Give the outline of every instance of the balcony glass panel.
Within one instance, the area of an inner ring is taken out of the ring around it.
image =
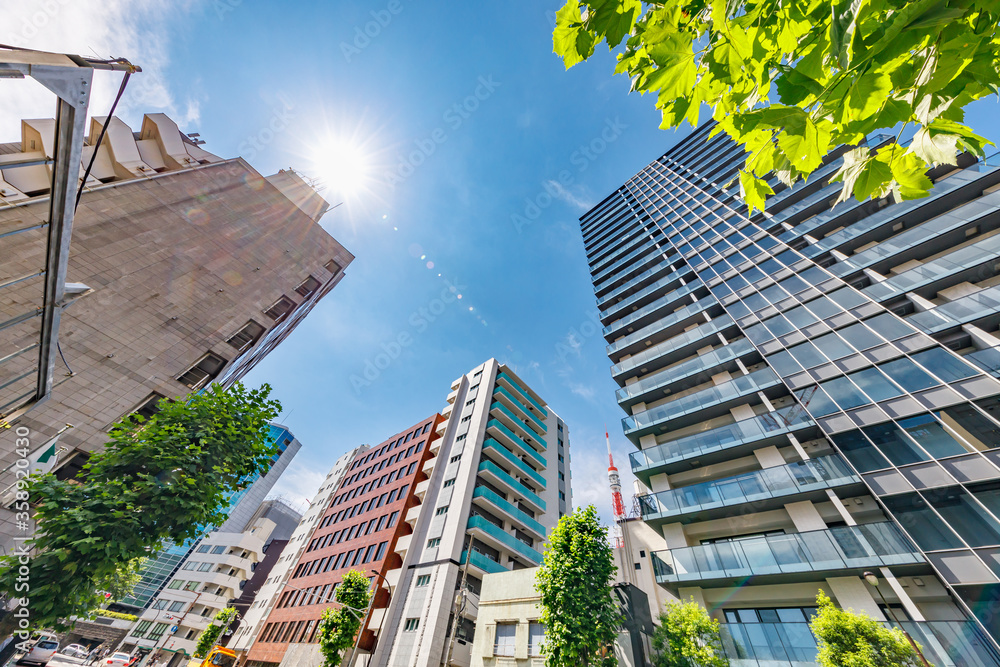
[[[653,294],[671,284],[678,281],[681,276],[689,274],[690,270],[687,266],[682,268],[669,274],[618,302],[611,304],[603,311],[599,315],[601,319],[613,315],[619,311],[630,306],[634,302],[647,296]]]
[[[504,481],[516,494],[524,497],[538,507],[545,511],[546,503],[539,496],[530,490],[494,463],[490,461],[482,461],[478,469],[481,472],[489,472]]]
[[[669,327],[677,324],[717,304],[718,300],[713,296],[709,295],[692,304],[681,309],[631,334],[611,343],[607,347],[607,355],[612,355],[631,345],[643,340]]]
[[[490,419],[487,423],[487,429],[492,428],[496,429],[515,442],[518,448],[523,450],[542,466],[545,466],[544,458],[539,454],[532,445],[539,446],[544,450],[545,448],[545,442],[539,439],[537,441],[533,440],[530,446],[525,440],[514,433],[502,423],[496,419]]]
[[[612,374],[616,376],[620,374],[640,367],[648,362],[668,354],[673,351],[701,341],[735,324],[730,315],[721,315],[699,326],[660,343],[652,346],[611,367]]]
[[[483,449],[497,452],[504,460],[517,468],[519,472],[529,477],[539,484],[544,488],[546,484],[543,476],[528,466],[520,459],[509,450],[498,442],[488,437],[484,442]]]
[[[616,392],[617,399],[620,404],[650,391],[654,391],[688,377],[694,376],[732,360],[755,351],[754,347],[747,338],[742,338],[725,346],[698,356],[688,361],[665,369],[642,380],[627,385]]]
[[[525,557],[537,564],[542,563],[542,554],[512,535],[499,528],[482,517],[478,516],[470,516],[468,524],[468,529],[478,529],[485,533],[505,546],[512,551]]]
[[[474,550],[469,554],[468,550],[462,551],[461,560],[463,564],[467,561],[472,565],[488,573],[498,573],[508,571],[502,565],[483,554]]]
[[[524,434],[523,438],[541,439],[540,435],[528,428],[529,422],[520,418],[511,410],[499,402],[495,401],[490,405],[490,410],[495,410],[503,414],[515,424],[518,428],[522,429]]]
[[[546,528],[536,520],[485,486],[477,486],[474,491],[473,498],[482,498],[490,502],[524,525],[531,530],[542,536],[546,535]]]
[[[509,392],[501,386],[497,385],[494,390],[494,396],[502,396],[512,403],[519,411],[529,418],[536,431],[542,434],[547,433],[547,428],[544,423],[539,420],[522,402],[516,398]]]
[[[629,313],[620,319],[603,328],[602,335],[607,336],[626,327],[630,324],[661,309],[673,306],[679,300],[704,287],[702,281],[694,281],[675,290],[652,302],[643,307]]]
[[[548,414],[545,408],[537,401],[511,377],[503,373],[498,373],[497,377],[497,381],[503,380],[511,386],[518,395],[522,397],[522,402],[530,403],[533,406],[544,416]]]

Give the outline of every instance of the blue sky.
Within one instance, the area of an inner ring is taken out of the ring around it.
[[[363,191],[328,197],[344,204],[324,217],[323,226],[357,256],[340,286],[320,304],[292,336],[247,378],[251,384],[270,383],[286,409],[282,418],[304,445],[275,490],[297,499],[310,498],[337,456],[359,443],[375,443],[442,408],[452,380],[490,356],[507,363],[538,391],[570,426],[574,501],[595,504],[607,520],[610,514],[604,443],[605,422],[630,497],[627,453],[634,450],[622,435],[603,341],[595,324],[596,309],[578,225],[579,215],[668,148],[688,130],[662,132],[651,100],[628,94],[628,79],[612,76],[613,59],[605,52],[568,72],[551,50],[551,28],[558,2],[461,3],[420,0],[321,3],[248,0],[182,0],[131,5],[123,0],[53,4],[40,15],[35,7],[15,7],[3,41],[51,50],[128,56],[147,70],[132,82],[122,115],[135,127],[143,112],[167,110],[187,132],[200,132],[208,150],[225,157],[242,155],[264,175],[290,166],[318,179],[328,177],[323,148],[339,142],[360,145],[369,165]],[[36,98],[26,93],[17,106],[0,98],[0,140],[16,139],[15,118],[52,113],[23,109]],[[980,102],[969,116],[973,126],[997,142],[996,100]],[[106,76],[97,83],[91,112],[103,115],[117,82]],[[395,356],[386,368],[365,370],[386,348]]]

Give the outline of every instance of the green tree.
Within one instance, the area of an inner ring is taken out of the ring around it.
[[[659,617],[660,625],[654,630],[653,641],[654,652],[653,661],[654,667],[727,667],[730,663],[724,655],[721,642],[719,622],[710,618],[706,610],[691,597],[690,601],[681,601],[669,604]]]
[[[612,596],[611,586],[616,570],[606,528],[601,526],[595,507],[590,505],[560,519],[549,539],[536,579],[542,613],[541,620],[546,629],[543,647],[546,667],[576,667],[580,665],[611,667],[617,664],[613,646],[622,618]]]
[[[146,557],[136,557],[119,565],[108,579],[97,583],[97,591],[110,595],[107,602],[115,602],[131,594],[141,578],[141,570],[147,559]]]
[[[216,644],[219,637],[222,633],[232,622],[236,616],[237,612],[236,608],[232,607],[226,607],[218,612],[215,616],[212,623],[200,634],[195,648],[193,657],[198,658],[204,658]]]
[[[819,644],[818,662],[821,667],[916,667],[921,665],[917,653],[901,630],[897,628],[886,628],[867,615],[837,608],[823,591],[819,591],[817,598],[819,609],[809,625]]]
[[[135,559],[151,555],[166,541],[182,542],[197,535],[205,526],[220,524],[225,518],[228,491],[242,488],[252,477],[265,471],[277,447],[269,437],[268,422],[277,416],[281,405],[268,399],[270,386],[251,391],[238,384],[227,390],[215,385],[182,401],[160,401],[160,412],[147,420],[133,414],[112,427],[105,450],[91,456],[79,480],[60,480],[51,474],[28,478],[26,493],[35,505],[38,529],[27,545],[33,551],[26,566],[19,563],[17,554],[0,559],[0,590],[13,598],[21,598],[18,582],[26,576],[20,568],[27,567],[30,584],[30,617],[33,628],[65,628],[72,616],[86,616],[104,602],[103,593],[135,565]],[[0,629],[0,637],[11,633],[12,613]]]
[[[370,580],[361,572],[354,569],[344,574],[335,594],[335,600],[342,606],[335,608],[329,608],[324,611],[320,620],[318,630],[318,640],[321,652],[324,657],[324,667],[336,667],[341,664],[344,653],[352,647],[371,599]]]
[[[555,53],[562,57],[567,68],[589,58],[602,40],[613,50],[624,41],[614,72],[629,75],[633,91],[655,95],[664,130],[686,121],[697,125],[701,104],[709,105],[719,127],[749,152],[738,180],[750,210],[762,207],[771,188],[761,177],[772,172],[788,186],[818,168],[824,155],[836,145],[858,145],[869,133],[912,124],[916,131],[908,148],[893,144],[875,151],[860,147],[848,152],[836,177],[844,182],[841,198],[882,196],[891,192],[903,199],[925,196],[932,184],[925,175],[926,166],[954,162],[957,152],[966,150],[981,155],[987,142],[963,123],[963,109],[971,102],[997,92],[1000,81],[1000,7],[996,0],[807,0],[799,3],[774,0],[683,0],[675,2],[628,0],[569,0],[558,13],[553,38]]]

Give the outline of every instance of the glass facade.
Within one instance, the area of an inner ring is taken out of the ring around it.
[[[619,403],[626,413],[622,431],[640,450],[631,456],[632,470],[646,489],[639,502],[644,520],[663,534],[668,548],[658,558],[663,586],[710,586],[729,577],[759,577],[823,585],[829,577],[855,573],[843,548],[845,535],[875,551],[857,561],[904,577],[922,571],[950,594],[951,613],[979,624],[996,642],[1000,629],[994,610],[1000,601],[1000,307],[1000,164],[961,155],[956,166],[940,166],[927,173],[936,185],[928,198],[898,203],[891,198],[836,203],[841,184],[830,182],[847,147],[835,150],[809,179],[788,189],[774,177],[766,211],[748,215],[736,177],[746,153],[709,124],[697,129],[582,217],[581,226]],[[787,533],[719,547],[716,541],[766,524]],[[908,608],[920,617],[931,605],[917,590]],[[888,553],[868,534],[877,532],[894,544]],[[867,140],[869,148],[884,145],[892,139],[880,136]]]

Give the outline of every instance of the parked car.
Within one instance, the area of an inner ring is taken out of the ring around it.
[[[14,665],[37,665],[44,667],[59,648],[59,644],[54,635],[41,635],[29,651],[16,661]]]
[[[79,644],[70,644],[60,650],[60,653],[79,658],[86,658],[89,654],[90,651],[86,647]]]
[[[130,654],[123,652],[116,652],[106,658],[106,667],[126,667],[134,660]]]

